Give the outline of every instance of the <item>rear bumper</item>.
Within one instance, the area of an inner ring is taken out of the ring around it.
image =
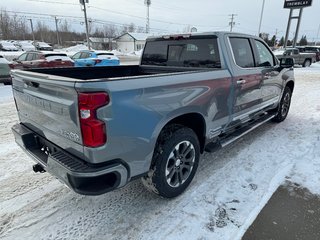
[[[128,169],[118,160],[110,161],[106,164],[92,165],[70,154],[66,151],[45,139],[21,124],[15,124],[12,128],[17,144],[36,162],[42,166],[45,170],[56,177],[77,193],[85,195],[99,195],[123,186],[128,182]]]

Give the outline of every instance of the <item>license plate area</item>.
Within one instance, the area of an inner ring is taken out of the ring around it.
[[[32,153],[36,155],[43,163],[47,164],[49,155],[50,155],[57,152],[58,151],[56,147],[51,143],[43,138],[37,135],[34,135],[35,142],[35,146],[32,149]]]

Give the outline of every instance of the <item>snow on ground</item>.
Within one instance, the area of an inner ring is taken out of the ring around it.
[[[240,238],[272,195],[279,185],[290,179],[308,188],[313,192],[319,194],[320,176],[320,96],[318,92],[320,88],[320,63],[305,69],[296,69],[296,86],[293,97],[291,109],[287,120],[279,124],[267,123],[229,146],[214,153],[203,155],[195,178],[187,191],[182,195],[172,200],[161,199],[145,190],[138,180],[121,189],[96,197],[80,196],[69,190],[48,174],[34,174],[31,169],[32,161],[15,145],[10,128],[17,120],[13,100],[0,103],[2,113],[0,120],[0,239],[7,239],[81,239],[219,239],[223,240]]]
[[[0,105],[1,103],[12,102],[13,100],[12,91],[12,87],[8,85],[6,86],[0,84]]]

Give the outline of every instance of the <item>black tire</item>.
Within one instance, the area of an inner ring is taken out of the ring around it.
[[[306,59],[303,64],[303,67],[310,67],[311,65],[311,60],[310,59]]]
[[[179,195],[188,187],[196,172],[198,166],[200,155],[200,148],[197,136],[192,129],[180,125],[174,124],[164,128],[159,136],[153,157],[152,164],[149,173],[144,177],[142,179],[143,184],[147,187],[147,189],[165,198],[173,198]]]
[[[292,93],[291,89],[287,86],[286,86],[283,93],[280,103],[276,111],[276,115],[273,119],[274,122],[281,122],[285,120],[288,114],[290,108],[291,102]]]

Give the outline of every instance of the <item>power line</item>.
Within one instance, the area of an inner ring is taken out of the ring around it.
[[[109,13],[131,17],[135,18],[142,19],[144,20],[145,18],[140,16],[129,14],[112,10],[99,7],[93,6],[89,4],[88,7],[89,8],[97,9],[98,10],[105,11]],[[183,23],[171,22],[158,19],[150,19],[154,22],[167,23],[167,24],[178,25],[183,26],[194,25],[198,27],[213,28],[218,28],[223,26],[200,25],[197,25],[189,23]],[[38,0],[27,0],[30,1],[44,3],[60,4],[76,5],[78,6],[79,4],[60,2],[56,1]],[[220,16],[224,16],[226,15],[222,15]]]
[[[48,3],[54,3],[68,5],[77,5],[78,7],[79,4],[72,3],[60,2],[56,1],[52,2],[54,1],[39,0],[26,0],[29,1],[33,2]]]
[[[0,12],[8,12],[16,14],[14,15],[19,15],[23,17],[28,17],[29,19],[32,15],[32,18],[45,19],[49,20],[53,22],[55,21],[52,19],[44,18],[43,16],[49,16],[52,18],[52,15],[50,14],[38,13],[32,13],[17,11],[0,10]],[[92,19],[93,22],[95,22],[103,24],[121,26],[128,26],[128,24],[124,24],[111,21],[109,21],[98,19]],[[79,21],[80,24],[83,18],[83,17],[72,16],[68,15],[55,15],[56,17],[63,18],[73,19]],[[150,30],[166,32],[168,32],[168,30],[164,29],[154,28],[150,28]],[[43,17],[34,17],[36,16],[41,16]],[[138,25],[137,25],[137,27],[143,27]]]

